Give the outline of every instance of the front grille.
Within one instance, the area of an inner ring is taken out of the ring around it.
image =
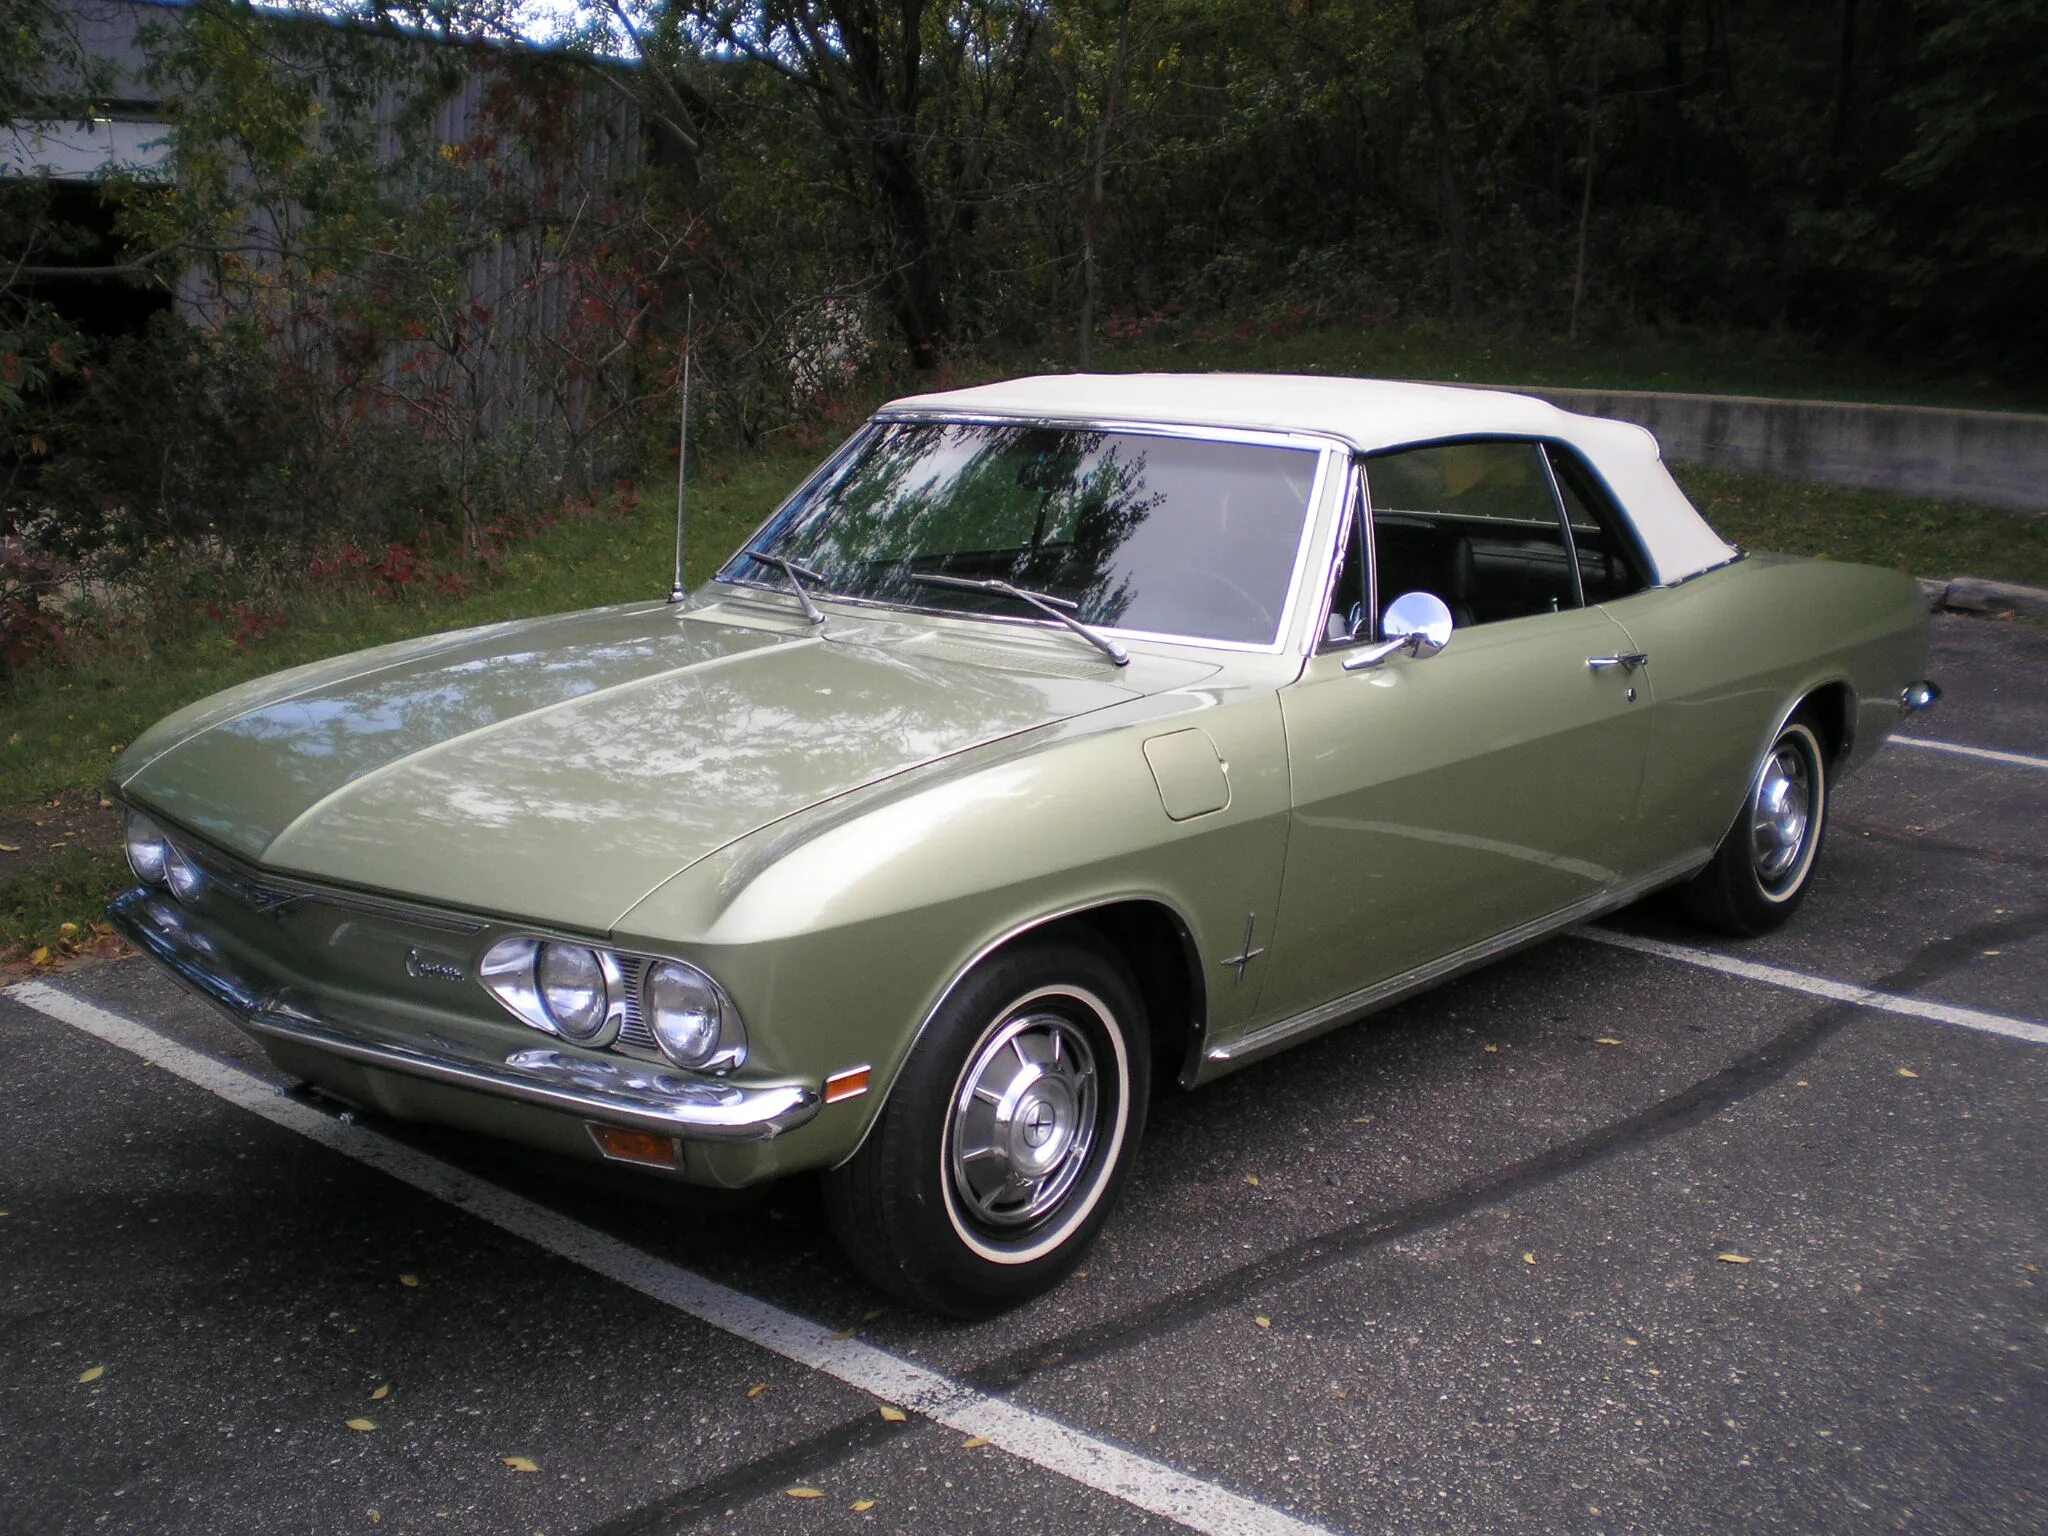
[[[617,1043],[622,1046],[656,1055],[660,1054],[657,1043],[645,1021],[642,999],[643,981],[651,963],[628,960],[623,966],[623,1008]]]

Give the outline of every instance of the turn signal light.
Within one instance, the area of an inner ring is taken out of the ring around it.
[[[671,1171],[680,1167],[680,1149],[675,1139],[610,1125],[586,1122],[586,1128],[603,1156],[608,1159]]]
[[[872,1067],[864,1065],[834,1074],[824,1081],[822,1096],[824,1103],[830,1104],[860,1096],[868,1090]]]

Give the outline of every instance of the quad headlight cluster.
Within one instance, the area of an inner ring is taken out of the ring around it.
[[[145,885],[168,890],[182,902],[189,903],[196,899],[203,887],[203,878],[198,868],[153,819],[138,811],[129,810],[125,820],[125,839],[127,858],[134,873]]]
[[[745,1033],[736,1009],[713,980],[699,969],[677,960],[626,955],[579,943],[523,937],[502,939],[485,954],[477,975],[484,986],[516,1017],[535,1028],[579,1044],[603,1046],[617,1043],[622,1031],[637,1023],[670,1061],[685,1069],[718,1071],[735,1067],[745,1058]]]

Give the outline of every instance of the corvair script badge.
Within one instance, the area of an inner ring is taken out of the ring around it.
[[[405,961],[405,969],[412,978],[459,982],[468,981],[468,974],[464,967],[453,961],[431,957],[415,947],[408,950]]]

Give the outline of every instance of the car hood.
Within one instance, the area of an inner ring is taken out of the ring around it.
[[[1141,657],[1125,670],[1065,654],[1054,637],[1021,634],[1004,649],[964,644],[939,626],[837,619],[823,636],[730,605],[706,609],[620,608],[512,624],[346,657],[239,689],[171,717],[135,743],[115,768],[123,796],[270,871],[601,932],[658,885],[709,853],[765,825],[844,793],[971,748],[1197,678],[1212,668]]]

